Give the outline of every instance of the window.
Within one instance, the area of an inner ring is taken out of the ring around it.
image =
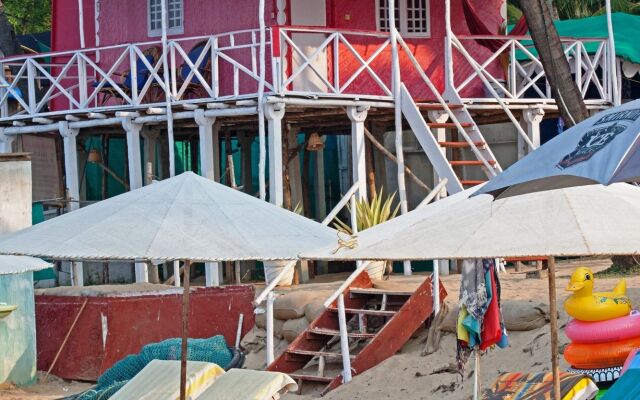
[[[396,27],[402,36],[411,37],[427,37],[430,35],[429,16],[429,0],[396,0],[395,5],[395,19]],[[389,31],[388,8],[388,0],[377,0],[377,26],[379,31]]]
[[[180,34],[184,32],[184,21],[183,0],[166,0],[167,8],[167,34]],[[159,36],[162,34],[161,15],[162,6],[161,4],[162,0],[148,0],[148,24],[149,36]]]

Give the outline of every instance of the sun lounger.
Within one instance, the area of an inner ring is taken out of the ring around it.
[[[296,391],[298,387],[296,383],[288,375],[277,372],[260,371],[239,369],[232,369],[218,378],[214,383],[197,398],[199,400],[235,400],[239,399],[248,400],[265,400],[278,399],[281,393],[289,391]]]

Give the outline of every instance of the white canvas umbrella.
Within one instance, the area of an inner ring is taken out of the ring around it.
[[[65,260],[169,261],[173,260],[208,261],[255,260],[296,260],[298,253],[336,241],[336,231],[309,219],[192,173],[187,173],[105,200],[11,234],[0,237],[0,254],[25,255]]]
[[[492,195],[482,194],[466,199],[458,199],[454,196],[361,232],[357,235],[354,248],[339,248],[337,242],[314,251],[301,253],[303,258],[331,260],[421,260],[451,258],[476,258],[634,254],[640,252],[640,188],[629,184],[618,183],[607,186],[599,185],[579,186],[514,196],[495,200]]]
[[[455,202],[447,206],[437,203],[361,232],[349,248],[334,245],[301,254],[305,258],[332,260],[337,259],[383,259],[406,260],[453,258],[459,259],[474,258],[549,256],[549,280],[550,314],[556,316],[555,256],[606,255],[619,255],[638,254],[640,250],[640,188],[626,183],[616,183],[608,186],[594,185],[578,186],[519,195],[496,200],[489,194],[480,194],[465,200],[448,199],[438,203]],[[555,398],[559,398],[560,391],[558,361],[558,328],[556,318],[551,318],[552,361]]]
[[[189,171],[179,176],[114,197],[0,238],[0,254],[41,256],[52,259],[73,260],[109,260],[156,261],[185,260],[182,317],[181,398],[185,394],[189,291],[189,269],[191,261],[260,260],[295,260],[300,252],[335,241],[336,231],[309,219],[199,176]],[[279,276],[271,284],[278,282]]]

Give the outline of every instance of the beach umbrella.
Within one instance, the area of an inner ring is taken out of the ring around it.
[[[551,315],[556,315],[555,276],[555,256],[627,255],[640,253],[640,187],[625,183],[616,183],[608,186],[597,184],[568,187],[495,199],[490,194],[479,194],[467,199],[458,199],[454,196],[359,233],[349,246],[341,247],[335,243],[313,251],[300,254],[304,258],[330,260],[401,260],[458,259],[545,256],[549,258],[549,290]],[[552,360],[554,376],[554,390],[559,390],[557,359],[557,319],[551,318]]]
[[[508,168],[502,173],[490,180],[478,193],[490,193],[501,197],[557,188],[595,183],[608,184],[615,182],[634,182],[640,180],[640,100],[637,100],[603,111],[585,120],[552,139]]]
[[[312,220],[197,175],[190,171],[180,175],[91,205],[22,230],[0,237],[0,254],[33,256],[63,260],[113,260],[140,262],[160,262],[184,260],[184,283],[182,317],[183,326],[181,388],[184,389],[186,373],[186,340],[188,332],[189,267],[192,261],[205,262],[249,260],[296,260],[299,253],[335,241],[336,231]],[[281,276],[275,278],[265,292],[270,291]],[[293,267],[292,262],[280,274]]]

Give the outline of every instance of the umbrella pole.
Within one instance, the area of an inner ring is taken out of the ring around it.
[[[560,391],[560,381],[558,359],[558,332],[557,309],[556,295],[555,264],[555,257],[549,257],[548,262],[549,299],[550,303],[549,309],[550,311],[551,356],[553,383],[553,398],[557,400],[561,400]]]
[[[186,260],[184,263],[184,285],[183,290],[182,313],[182,331],[181,354],[180,383],[180,400],[186,400],[186,384],[187,362],[187,349],[188,327],[189,302],[190,282],[190,261]]]
[[[474,400],[478,400],[480,397],[480,349],[476,347],[475,354],[474,379],[474,393],[473,398]]]

